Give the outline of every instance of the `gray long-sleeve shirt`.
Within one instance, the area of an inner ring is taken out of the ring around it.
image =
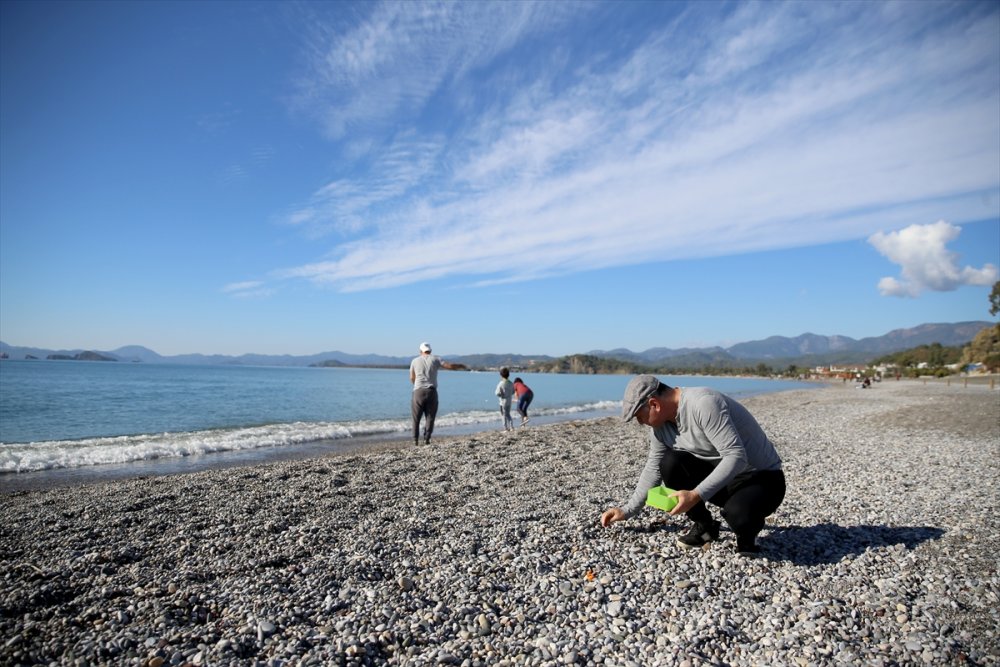
[[[509,408],[511,405],[514,392],[514,384],[508,379],[504,378],[499,381],[494,394],[499,398],[499,402],[501,406]]]
[[[672,449],[688,452],[701,459],[719,462],[713,472],[694,488],[705,502],[742,473],[765,470],[781,470],[781,460],[773,445],[752,415],[739,402],[715,390],[703,387],[682,388],[676,423],[667,423],[651,430],[648,456],[633,494],[623,509],[627,517],[632,517],[642,509],[649,489],[662,483],[660,462],[667,450]]]

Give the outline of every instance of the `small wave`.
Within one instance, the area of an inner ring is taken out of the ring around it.
[[[28,443],[0,443],[0,474],[26,472],[185,457],[214,453],[303,445],[317,442],[381,436],[396,436],[408,433],[411,428],[410,419],[346,422],[297,422],[237,428],[133,435]],[[439,415],[436,420],[436,428],[486,426],[502,421],[498,410],[480,410]],[[621,404],[612,400],[587,404],[537,409],[531,408],[531,415],[556,417],[616,409]]]
[[[541,414],[547,414],[558,415],[588,412],[603,412],[607,411],[614,412],[620,411],[622,405],[621,401],[599,401],[599,402],[548,409],[544,409],[539,412]]]
[[[19,444],[0,444],[0,472],[23,472],[108,464],[116,464],[221,452],[296,445],[325,440],[334,440],[399,432],[409,426],[401,422],[386,421],[380,422],[330,423],[294,423],[177,433],[147,434]]]

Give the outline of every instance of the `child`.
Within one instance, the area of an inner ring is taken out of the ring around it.
[[[513,429],[513,421],[511,413],[512,398],[514,394],[514,387],[509,378],[509,369],[505,367],[500,369],[501,379],[495,390],[495,395],[499,398],[500,408],[504,423],[504,428],[508,431]]]
[[[533,399],[533,392],[519,377],[514,379],[514,390],[518,397],[517,410],[521,416],[521,426],[525,425],[529,420],[527,412],[529,406]]]

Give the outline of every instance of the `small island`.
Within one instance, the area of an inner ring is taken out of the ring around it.
[[[117,359],[94,352],[90,351],[85,351],[74,355],[56,354],[51,354],[46,357],[47,360],[65,360],[88,361],[117,361]]]

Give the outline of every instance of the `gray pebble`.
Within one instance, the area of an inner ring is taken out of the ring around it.
[[[442,439],[432,447],[385,449],[352,455],[15,494],[0,501],[1,664],[260,665],[390,664],[501,665],[700,665],[950,664],[960,662],[1000,667],[1000,596],[995,556],[1000,550],[994,503],[983,502],[982,489],[1000,489],[998,392],[889,381],[863,393],[838,386],[745,399],[781,453],[789,485],[785,500],[760,535],[763,559],[738,560],[729,528],[706,550],[683,551],[673,543],[687,522],[650,509],[608,530],[595,525],[600,511],[627,498],[644,459],[647,441],[642,429],[612,419],[537,427],[512,439],[492,434]],[[940,511],[942,497],[962,512]]]

